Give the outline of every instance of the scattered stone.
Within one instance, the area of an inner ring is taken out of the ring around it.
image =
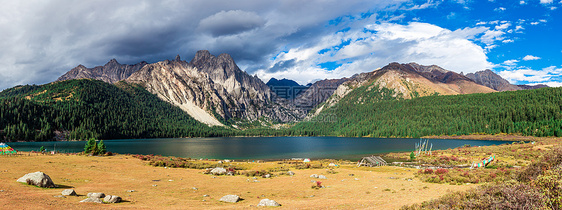
[[[219,201],[232,203],[236,203],[236,202],[240,201],[240,197],[236,195],[225,195],[227,196],[223,196]]]
[[[213,175],[224,175],[228,172],[227,171],[226,169],[221,167],[218,167],[213,169],[209,172]]]
[[[272,176],[270,174],[266,174],[262,177],[265,178],[270,178]]]
[[[258,178],[254,177],[252,179],[256,180]]]
[[[158,185],[155,184],[151,186],[155,187]]]
[[[4,190],[0,190],[0,192],[4,192]]]
[[[309,176],[312,178],[316,178],[320,177],[316,174],[313,174]]]
[[[192,190],[198,190],[198,188],[194,187],[192,187]]]
[[[103,193],[88,193],[87,196],[89,198],[104,198],[105,196],[105,194]]]
[[[169,179],[171,180],[167,180],[170,182],[175,181],[173,180]]]
[[[354,174],[347,174],[350,176],[354,176]]]
[[[318,178],[321,179],[327,179],[327,177],[323,175],[319,175]]]
[[[315,183],[316,181],[315,180],[311,180],[311,183]]]
[[[229,176],[234,176],[234,173],[231,171],[229,171],[229,173],[228,171],[226,175]]]
[[[262,199],[257,206],[281,206],[280,204],[273,200],[267,199]]]
[[[134,190],[128,190],[125,192],[137,192]]]
[[[360,179],[356,178],[354,180],[358,181]]]
[[[99,198],[87,198],[79,202],[83,202],[98,203],[103,203],[103,201]]]
[[[254,180],[254,182],[261,182],[258,180]]]
[[[105,196],[105,197],[103,201],[106,203],[118,203],[122,201],[122,198],[118,196],[112,195],[109,195]]]
[[[399,178],[393,177],[389,177],[389,179],[397,179]]]
[[[222,164],[223,162],[222,161],[218,161],[218,164]]]
[[[34,173],[29,173],[18,179],[17,182],[26,183],[37,186],[45,188],[55,188],[56,186],[53,182],[51,178],[49,176],[42,172],[36,172]]]
[[[329,167],[335,167],[337,165],[335,163],[331,163],[330,162]]]
[[[291,171],[288,171],[287,174],[288,175],[292,176],[296,174],[295,173]]]
[[[204,195],[202,196],[204,197],[208,197],[210,196],[206,194]]]
[[[56,195],[52,197],[62,198],[66,198],[66,196],[62,195]]]
[[[65,196],[77,196],[76,191],[75,193],[74,189],[66,189],[62,191],[61,194]]]

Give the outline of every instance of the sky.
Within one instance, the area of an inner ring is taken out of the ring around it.
[[[0,90],[19,85],[48,83],[80,64],[90,67],[103,65],[113,58],[124,64],[134,64],[142,61],[157,62],[180,55],[182,59],[190,61],[198,50],[208,50],[215,55],[229,53],[241,69],[266,81],[273,77],[291,79],[303,84],[325,79],[348,77],[358,73],[369,72],[393,62],[406,63],[414,62],[424,65],[437,65],[449,70],[464,74],[490,69],[514,84],[546,84],[550,86],[562,86],[562,44],[560,36],[562,29],[562,0],[453,0],[449,1],[429,0],[416,1],[400,0],[306,0],[267,0],[204,0],[118,0],[75,1],[59,0],[0,0]]]

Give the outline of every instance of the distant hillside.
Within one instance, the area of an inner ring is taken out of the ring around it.
[[[93,68],[88,68],[82,65],[77,66],[57,79],[57,81],[61,81],[75,79],[94,79],[103,81],[109,83],[114,83],[125,79],[132,75],[135,72],[139,70],[143,67],[149,63],[144,62],[144,61],[137,64],[131,65],[122,64],[118,63],[116,59],[113,59],[103,66],[97,66]]]
[[[278,96],[287,99],[294,99],[299,95],[308,89],[308,87],[306,86],[301,85],[296,82],[292,80],[286,79],[284,78],[280,80],[277,80],[276,78],[272,78],[265,84]]]
[[[425,66],[413,63],[407,64],[392,63],[382,68],[371,72],[355,75],[341,84],[327,100],[316,108],[311,116],[315,116],[325,109],[335,105],[348,94],[356,90],[364,92],[356,95],[365,95],[365,97],[358,97],[356,103],[363,103],[374,99],[367,96],[374,92],[380,91],[385,88],[392,91],[392,98],[401,99],[410,99],[424,96],[439,95],[449,95],[479,93],[489,93],[497,91],[478,84],[466,77],[451,71],[449,71],[437,66]]]
[[[0,138],[8,141],[17,140],[53,140],[53,131],[60,131],[66,134],[66,139],[84,139],[95,137],[105,139],[134,138],[181,137],[233,135],[228,129],[217,127],[211,128],[197,121],[178,108],[161,100],[138,85],[119,82],[114,85],[96,80],[82,79],[57,82],[40,86],[19,86],[0,92],[0,129],[5,130]]]
[[[474,73],[470,73],[465,76],[473,80],[477,83],[491,88],[498,91],[509,91],[520,90],[524,88],[522,88],[511,84],[500,76],[491,71],[492,70],[486,69],[488,70],[481,71]]]
[[[544,88],[532,90],[511,91],[482,94],[475,94],[440,96],[431,96],[402,100],[402,93],[396,91],[372,82],[352,90],[331,107],[327,107],[313,117],[297,124],[288,131],[292,135],[323,135],[346,136],[399,137],[419,137],[429,135],[462,135],[476,133],[494,134],[501,133],[518,133],[523,135],[542,136],[562,136],[562,88]]]

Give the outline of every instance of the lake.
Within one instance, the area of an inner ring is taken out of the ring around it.
[[[174,138],[152,139],[134,139],[104,140],[108,151],[121,154],[151,154],[167,156],[218,159],[275,159],[308,158],[318,159],[323,158],[356,160],[365,155],[378,154],[392,152],[398,152],[413,151],[415,143],[419,143],[420,139],[388,138],[360,138],[338,137],[223,137],[219,138]],[[7,144],[19,151],[38,151],[42,145],[49,151],[55,149],[61,152],[82,152],[86,141],[65,141],[63,142],[12,142]],[[468,144],[472,146],[480,146],[497,145],[512,142],[500,141],[466,140],[455,140],[429,139],[429,143],[433,145],[433,150],[455,148]]]

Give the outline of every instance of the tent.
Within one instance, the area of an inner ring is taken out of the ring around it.
[[[17,152],[14,149],[4,143],[0,143],[0,154],[14,154]]]

